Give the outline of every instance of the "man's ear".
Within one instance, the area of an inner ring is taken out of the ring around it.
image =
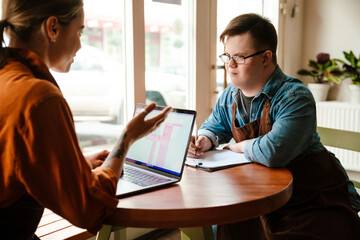
[[[269,65],[272,61],[273,56],[271,51],[269,50],[268,50],[264,53],[263,64],[265,66]]]
[[[55,42],[59,34],[60,27],[59,23],[58,18],[54,16],[50,16],[46,21],[45,27],[46,29],[46,33],[48,37],[49,40],[54,43]]]

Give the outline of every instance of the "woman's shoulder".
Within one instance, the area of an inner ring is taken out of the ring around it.
[[[0,83],[5,91],[10,96],[16,97],[19,101],[22,97],[27,99],[23,99],[29,101],[28,98],[41,100],[42,99],[54,96],[62,97],[62,94],[60,90],[55,84],[48,80],[36,77],[27,67],[18,62],[12,62],[7,64],[4,68],[0,70]]]
[[[44,102],[57,97],[59,101],[63,101],[65,102],[62,94],[59,88],[54,84],[48,80],[35,77],[29,69],[18,63],[12,63],[14,64],[9,64],[0,70],[0,101],[2,104],[2,109],[9,118],[11,115],[16,118],[30,112],[35,108]]]

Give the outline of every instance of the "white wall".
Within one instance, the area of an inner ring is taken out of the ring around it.
[[[352,50],[358,57],[360,53],[360,17],[359,13],[360,5],[360,0],[304,0],[302,47],[302,63],[301,68],[306,68],[308,59],[315,59],[317,54],[320,52],[324,52],[329,53],[331,58],[337,58],[344,59],[342,52]],[[333,92],[329,100],[338,99],[336,100],[346,101],[348,97],[347,85],[349,81],[340,84],[339,93]],[[311,81],[311,78],[300,77],[305,81]]]
[[[302,47],[303,25],[303,17],[304,13],[303,0],[287,0],[285,5],[282,0],[280,6],[279,19],[278,42],[278,53],[279,51],[278,63],[286,75],[297,77],[297,71],[301,68],[302,64]],[[292,11],[295,11],[293,16]]]

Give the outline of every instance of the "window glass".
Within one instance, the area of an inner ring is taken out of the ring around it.
[[[188,8],[188,1],[180,0],[144,0],[145,26],[145,59],[146,71],[145,76],[146,94],[147,102],[155,102],[160,105],[164,105],[182,108],[189,107],[188,74],[189,51]]]
[[[84,0],[85,22],[85,28],[82,35],[82,47],[77,53],[69,73],[62,73],[52,72],[62,91],[72,111],[74,117],[76,129],[81,146],[84,152],[100,149],[113,145],[119,135],[123,125],[123,101],[125,81],[123,67],[122,21],[124,1],[116,0],[102,0],[101,3],[96,0]]]

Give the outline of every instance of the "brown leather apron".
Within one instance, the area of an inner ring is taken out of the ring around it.
[[[306,240],[317,239],[330,240],[348,239],[351,240],[360,239],[360,219],[351,205],[347,185],[346,177],[341,168],[325,149],[317,154],[304,156],[300,155],[294,159],[286,166],[291,172],[293,176],[293,193],[291,198],[288,203],[279,209],[271,213],[256,219],[251,219],[246,221],[218,226],[217,231],[217,239],[274,239],[278,240],[289,239],[293,240],[302,239]],[[240,128],[236,118],[236,102],[233,103],[232,130],[234,141],[239,142],[248,139],[256,138],[264,135],[271,131],[270,112],[271,101],[268,98],[263,108],[262,116],[256,120],[241,127]]]

